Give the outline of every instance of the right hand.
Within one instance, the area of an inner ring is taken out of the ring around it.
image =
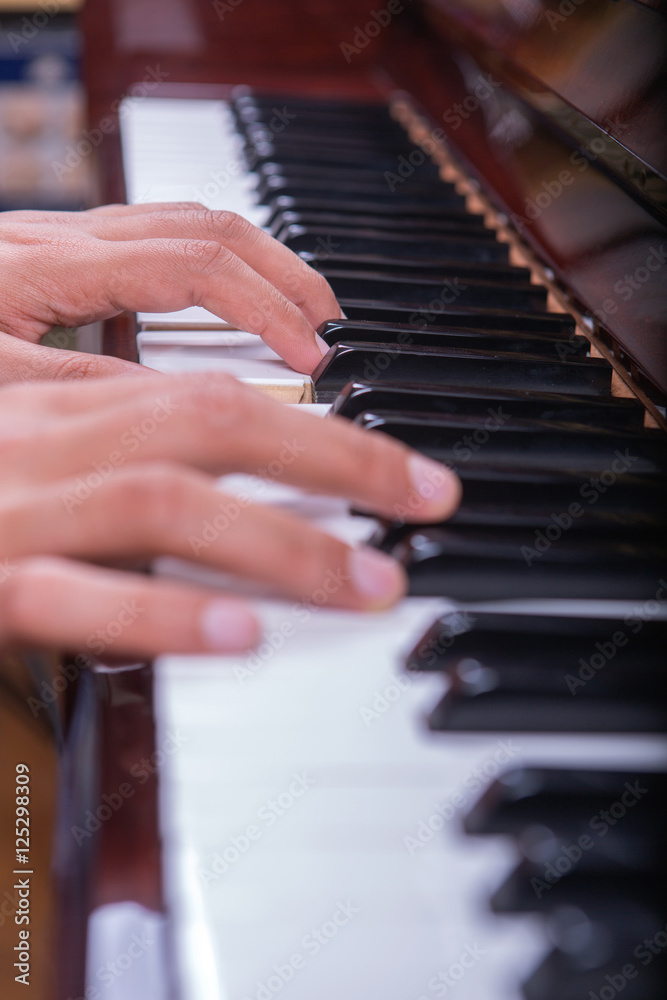
[[[169,554],[262,582],[286,596],[307,602],[328,580],[336,580],[329,605],[363,611],[388,608],[406,593],[405,571],[388,556],[366,547],[354,549],[304,520],[265,505],[237,501],[215,489],[213,477],[232,472],[255,474],[268,467],[278,480],[317,492],[345,497],[389,518],[409,506],[418,521],[440,520],[454,513],[460,498],[460,482],[449,469],[428,460],[382,434],[365,432],[341,419],[324,420],[276,402],[222,373],[180,376],[151,375],[59,383],[31,383],[0,390],[0,644],[95,651],[95,636],[106,635],[125,605],[140,609],[113,640],[109,654],[144,658],[167,652],[233,651],[251,647],[259,637],[259,624],[250,602],[212,590],[141,575],[124,568],[153,557]],[[213,523],[226,503],[229,524],[202,545],[204,523]]]

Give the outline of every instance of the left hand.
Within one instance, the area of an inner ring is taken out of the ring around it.
[[[259,335],[297,371],[310,374],[328,348],[316,336],[315,330],[324,320],[339,318],[342,312],[329,285],[321,276],[287,248],[237,214],[209,210],[197,203],[161,203],[129,206],[115,205],[74,213],[19,211],[0,214],[0,330],[34,344],[54,326],[72,327],[112,317],[123,311],[168,312],[199,304],[240,329]],[[22,353],[32,379],[50,377],[51,364],[64,360],[27,349]],[[86,362],[95,376],[142,371],[139,367],[114,359],[90,360]],[[35,371],[43,357],[45,374]]]

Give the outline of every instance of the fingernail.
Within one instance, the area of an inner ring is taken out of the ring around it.
[[[331,348],[330,347],[319,334],[315,333],[315,340],[318,348],[323,356],[327,354]]]
[[[229,651],[247,649],[255,645],[259,634],[259,625],[251,611],[241,601],[227,600],[214,600],[206,605],[201,615],[200,623],[201,633],[206,645],[213,650]]]
[[[460,481],[450,469],[419,454],[412,454],[408,459],[408,468],[411,481],[414,489],[422,500],[421,513],[425,516],[431,517],[439,513],[442,517],[453,513],[460,501],[461,491]],[[419,513],[415,507],[415,514]]]
[[[382,607],[392,604],[405,593],[405,574],[401,566],[385,553],[366,547],[362,547],[352,551],[350,557],[350,575],[354,588],[372,606]]]

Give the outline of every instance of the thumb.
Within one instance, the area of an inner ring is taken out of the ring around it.
[[[32,344],[6,333],[0,332],[0,386],[18,382],[42,380],[61,380],[134,375],[156,375],[154,371],[135,363],[104,355],[95,355]]]

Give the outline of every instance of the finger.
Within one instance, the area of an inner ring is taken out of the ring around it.
[[[156,212],[195,211],[204,211],[204,207],[200,202],[174,201],[172,202],[155,202],[131,204],[115,203],[96,207],[82,212],[72,213],[76,221],[86,224],[88,217],[92,216],[99,217],[126,217],[156,214]]]
[[[17,561],[11,574],[0,586],[0,645],[38,645],[70,650],[82,650],[92,656],[151,658],[164,653],[236,652],[256,645],[260,634],[259,623],[247,602],[202,589],[155,580],[139,575],[91,567],[60,559],[39,558]]]
[[[0,386],[18,382],[48,380],[74,380],[101,378],[113,376],[143,375],[148,371],[143,366],[117,358],[103,355],[96,355],[33,344],[6,333],[0,332]]]
[[[132,377],[90,378],[64,380],[38,381],[34,378],[30,381],[22,380],[0,388],[0,419],[11,420],[15,425],[19,419],[22,427],[28,428],[37,424],[41,435],[44,430],[43,420],[51,417],[54,423],[64,417],[82,413],[89,413],[91,409],[100,410],[109,405],[119,405],[123,400],[136,398],[140,388],[133,373]],[[141,392],[149,382],[155,395],[159,396],[159,382],[166,377],[158,372],[139,366],[142,377]]]
[[[352,550],[348,545],[290,514],[216,491],[210,478],[173,465],[144,465],[125,470],[86,492],[76,480],[10,496],[1,507],[0,523],[9,559],[41,554],[71,556],[95,560],[149,558],[165,555],[200,561],[219,570],[259,582],[292,597],[311,602],[321,590],[330,605],[363,610],[375,610],[393,605],[406,592],[405,572],[390,557],[371,549]]]
[[[387,517],[415,521],[441,520],[451,515],[460,503],[461,490],[459,480],[446,466],[431,461],[385,435],[364,431],[339,417],[325,420],[275,401],[221,372],[171,377],[163,376],[159,385],[142,383],[140,392],[115,406],[73,417],[45,430],[39,454],[22,447],[15,457],[14,468],[35,481],[46,481],[94,471],[102,463],[116,467],[143,461],[174,461],[217,474],[238,471],[278,480],[318,492],[347,497]]]
[[[297,306],[315,329],[326,320],[340,318],[342,314],[332,289],[323,277],[286,247],[236,213],[207,210],[203,208],[184,210],[171,207],[165,210],[155,206],[155,212],[147,214],[125,213],[119,215],[110,213],[88,219],[88,230],[100,239],[130,241],[157,238],[207,240],[216,241],[229,249]]]
[[[216,241],[177,239],[149,239],[127,242],[93,241],[88,262],[81,261],[81,267],[88,267],[88,280],[98,299],[103,294],[107,302],[95,310],[95,315],[110,315],[125,309],[137,312],[175,311],[194,305],[200,305],[241,329],[259,335],[296,370],[310,373],[320,361],[326,345],[319,347],[314,328],[297,306],[234,253]]]

